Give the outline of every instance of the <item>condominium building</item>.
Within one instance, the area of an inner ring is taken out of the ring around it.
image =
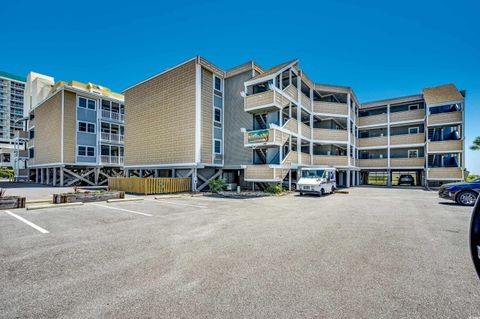
[[[464,92],[460,92],[453,84],[422,89],[422,94],[361,104],[358,121],[359,125],[358,151],[359,165],[362,171],[362,179],[365,183],[379,181],[388,185],[397,184],[400,176],[406,174],[414,176],[416,185],[428,185],[435,186],[442,182],[463,180],[465,164],[464,147]]]
[[[16,162],[24,168],[24,163],[20,164],[18,163],[19,157],[15,157],[16,139],[18,132],[24,130],[25,124],[22,120],[24,112],[24,102],[25,78],[15,75],[0,71],[0,167],[16,167],[15,161]],[[24,141],[17,139],[20,149],[24,149],[25,145]]]
[[[300,67],[297,59],[265,70],[253,61],[228,70],[223,70],[201,57],[195,57],[129,88],[124,92],[126,106],[125,171],[128,176],[191,176],[194,190],[205,190],[210,179],[222,177],[229,183],[252,187],[256,185],[263,187],[271,183],[294,184],[299,168],[332,166],[337,168],[337,184],[347,187],[381,181],[386,185],[396,185],[399,175],[413,175],[416,185],[434,184],[462,179],[464,166],[463,139],[464,94],[451,85],[424,89],[420,95],[361,104],[350,87],[327,85],[313,82]]]
[[[66,186],[82,184],[91,185],[101,185],[106,183],[109,176],[115,176],[123,174],[124,138],[124,117],[125,111],[123,95],[113,92],[107,88],[90,83],[86,84],[75,81],[68,82],[60,81],[51,86],[48,77],[31,76],[32,82],[39,79],[38,83],[29,83],[31,101],[35,101],[30,106],[28,127],[29,141],[28,146],[29,158],[30,178],[36,182],[58,186]]]

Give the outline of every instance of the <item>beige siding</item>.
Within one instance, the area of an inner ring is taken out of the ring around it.
[[[314,128],[313,131],[313,139],[316,140],[337,141],[347,141],[348,139],[348,131],[346,130],[324,129],[318,128]]]
[[[390,137],[390,144],[392,145],[413,144],[420,144],[425,142],[425,135],[424,133],[420,133],[418,134],[408,134],[394,135]]]
[[[322,113],[340,115],[347,115],[348,113],[348,109],[347,104],[343,103],[321,102],[323,101],[314,101],[313,104],[313,111],[316,113]]]
[[[305,95],[306,94],[301,93],[301,104],[307,109],[311,111],[312,109],[312,102],[310,98]]]
[[[457,179],[461,180],[462,178],[462,172],[461,168],[454,167],[450,167],[448,168],[430,168],[428,171],[428,179],[443,179],[441,178],[450,179]]]
[[[387,146],[388,143],[387,138],[386,136],[380,136],[378,137],[360,138],[359,137],[357,146],[360,147],[366,147],[383,146]]]
[[[370,116],[360,117],[358,119],[358,125],[360,126],[373,125],[378,124],[382,124],[387,123],[387,115],[386,113],[384,114],[374,115]]]
[[[195,112],[196,64],[194,60],[177,68],[138,85],[125,92],[125,107],[126,111],[125,126],[125,165],[139,165],[185,163],[191,163],[195,161]]]
[[[294,99],[294,100],[298,100],[298,90],[294,85],[290,84],[284,90],[284,92]]]
[[[303,123],[301,123],[301,134],[302,136],[307,138],[310,139],[311,137],[312,131],[311,133],[311,128],[307,125]]]
[[[429,115],[428,120],[428,124],[430,125],[448,123],[452,123],[461,122],[462,120],[462,116],[463,112],[449,112],[445,113],[441,113]]]
[[[64,163],[75,163],[76,147],[76,94],[72,92],[64,91]],[[99,150],[96,151],[99,153]]]
[[[425,165],[425,160],[422,156],[418,158],[391,158],[390,161],[391,167],[424,167]]]
[[[434,104],[446,102],[463,101],[463,97],[456,87],[452,84],[443,85],[429,88],[423,89],[423,93],[425,100],[427,104]]]
[[[441,152],[458,151],[462,151],[463,149],[463,142],[460,140],[451,140],[447,141],[441,141],[429,142],[428,145],[428,151],[431,152]]]
[[[259,93],[245,97],[245,111],[247,111],[253,108],[257,108],[262,106],[273,105],[274,103],[274,91],[270,90],[270,91]]]
[[[314,155],[313,158],[313,165],[322,165],[335,166],[333,167],[340,166],[348,166],[348,157],[346,156],[332,156]]]
[[[387,167],[388,163],[387,159],[361,159],[359,160],[358,161],[358,166],[361,167]]]
[[[34,159],[29,161],[30,165],[35,165],[59,163],[61,160],[61,113],[62,93],[58,92],[49,99],[36,108],[34,112],[35,118],[35,150]]]
[[[201,150],[201,163],[211,164],[213,161],[212,149],[213,141],[213,127],[212,123],[213,119],[213,73],[203,68],[202,69],[202,92],[201,96],[202,100],[202,111]]]
[[[390,121],[393,122],[409,121],[414,120],[423,120],[425,116],[425,110],[423,109],[419,109],[417,110],[406,111],[400,112],[396,112],[390,113]]]

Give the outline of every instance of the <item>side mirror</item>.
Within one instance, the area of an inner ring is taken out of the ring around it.
[[[470,232],[470,248],[473,262],[476,270],[480,279],[480,196],[479,196],[475,205],[471,219]]]

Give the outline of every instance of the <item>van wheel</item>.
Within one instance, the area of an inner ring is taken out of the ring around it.
[[[298,194],[301,196],[303,196],[303,193],[301,192]]]
[[[333,185],[331,188],[331,194],[333,194],[335,189]]]

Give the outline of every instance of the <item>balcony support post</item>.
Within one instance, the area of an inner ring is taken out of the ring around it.
[[[57,171],[56,167],[53,167],[53,176],[52,180],[53,178],[52,185],[55,186],[56,186],[57,182],[56,175]]]
[[[46,184],[49,185],[50,183],[50,169],[48,168],[46,168]]]
[[[349,169],[348,169],[345,171],[346,175],[346,187],[349,188],[350,186],[350,176],[351,178],[350,174],[351,174]]]
[[[39,181],[39,170],[37,167],[35,170],[35,183],[37,183],[38,185]]]
[[[60,184],[59,186],[63,187],[64,185],[64,174],[63,167],[60,167],[59,170],[59,174]]]

